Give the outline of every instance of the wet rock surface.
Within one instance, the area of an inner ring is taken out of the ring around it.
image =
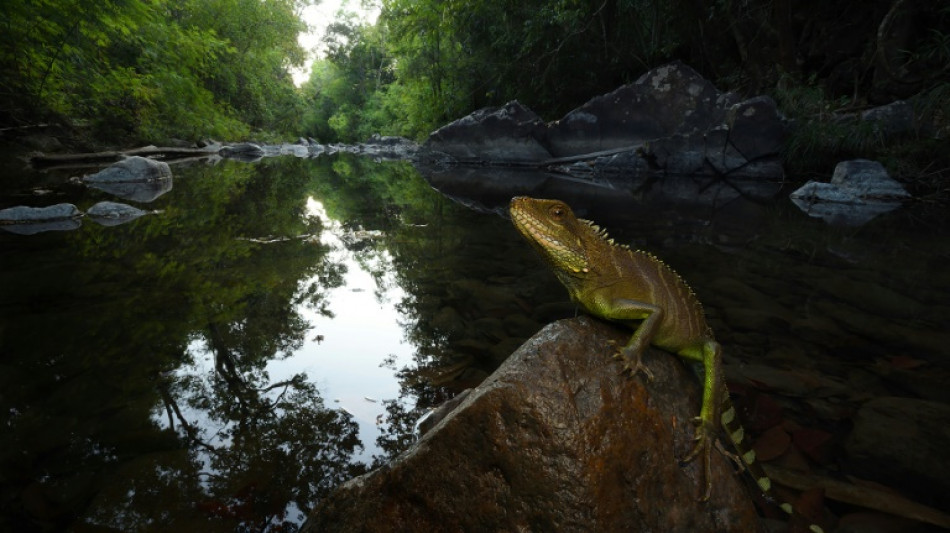
[[[657,379],[651,382],[622,375],[608,353],[608,341],[624,341],[627,333],[586,317],[556,322],[535,335],[404,454],[384,467],[346,483],[316,508],[302,530],[306,531],[757,531],[759,526],[749,495],[723,455],[713,454],[713,492],[711,502],[697,502],[703,484],[699,464],[680,465],[678,460],[690,450],[693,418],[699,405],[699,383],[673,355],[650,351],[645,357]]]

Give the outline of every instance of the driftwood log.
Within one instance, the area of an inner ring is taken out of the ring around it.
[[[223,147],[222,145],[213,145],[201,148],[171,147],[157,147],[152,145],[133,149],[69,154],[49,154],[37,153],[31,154],[28,158],[31,165],[38,168],[63,167],[75,167],[92,166],[119,160],[131,156],[139,156],[166,159],[175,159],[199,157],[204,157],[217,154]]]

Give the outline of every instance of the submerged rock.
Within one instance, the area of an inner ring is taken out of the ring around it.
[[[749,495],[724,454],[712,453],[712,496],[709,502],[696,501],[704,486],[699,463],[678,464],[691,448],[692,424],[700,403],[699,381],[672,355],[648,350],[646,359],[657,378],[652,382],[623,375],[609,354],[608,341],[624,342],[629,334],[585,317],[550,324],[516,351],[494,374],[473,390],[411,448],[388,465],[344,484],[317,506],[302,531],[734,531],[758,531],[758,521]]]
[[[63,203],[45,207],[39,207],[17,206],[0,210],[0,228],[12,233],[28,235],[49,231],[58,231],[73,230],[82,226],[79,218],[83,215],[74,204]]]
[[[171,179],[172,175],[170,168],[167,163],[139,156],[131,156],[112,165],[95,174],[85,176],[82,180],[88,183],[119,183],[148,182],[158,180]]]
[[[830,183],[810,181],[792,193],[790,197],[797,206],[811,216],[822,218],[827,221],[847,225],[859,225],[865,223],[878,215],[898,208],[910,195],[899,183],[891,178],[884,167],[879,162],[862,159],[840,162],[836,167]]]

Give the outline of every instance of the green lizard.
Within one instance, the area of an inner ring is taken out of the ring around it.
[[[624,361],[624,368],[632,374],[642,372],[652,381],[652,372],[641,362],[642,353],[648,345],[653,345],[703,365],[704,371],[702,406],[696,424],[692,449],[683,461],[701,459],[705,483],[702,500],[709,500],[712,486],[710,457],[713,446],[735,460],[733,455],[721,447],[717,437],[720,425],[727,431],[742,460],[765,494],[771,497],[771,482],[755,461],[755,452],[744,442],[744,431],[738,420],[722,376],[722,350],[706,321],[702,306],[688,285],[667,265],[652,255],[615,244],[604,231],[589,221],[576,218],[571,209],[561,201],[518,197],[511,200],[510,215],[515,226],[553,269],[557,277],[568,290],[573,301],[590,314],[629,326],[634,332],[627,344],[619,349],[615,357]],[[791,514],[792,506],[782,503],[781,508]],[[812,524],[811,531],[821,533],[821,528]]]

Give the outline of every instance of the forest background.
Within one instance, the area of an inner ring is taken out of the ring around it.
[[[326,53],[313,62],[309,81],[296,88],[289,72],[309,60],[296,38],[306,27],[300,13],[312,0],[5,0],[0,7],[0,131],[11,131],[48,123],[64,129],[70,147],[194,141],[209,137],[224,140],[274,140],[310,136],[322,142],[358,142],[376,133],[421,139],[438,126],[482,107],[517,99],[550,121],[595,96],[633,81],[649,69],[674,60],[684,61],[725,91],[771,95],[798,126],[789,144],[789,159],[824,165],[825,157],[878,156],[898,161],[937,159],[940,169],[950,167],[944,144],[950,118],[950,1],[869,0],[719,0],[712,2],[696,0],[379,0],[379,17],[372,24],[342,12],[326,32]],[[922,121],[912,139],[884,139],[876,130],[856,131],[839,116],[900,99],[910,100]]]

